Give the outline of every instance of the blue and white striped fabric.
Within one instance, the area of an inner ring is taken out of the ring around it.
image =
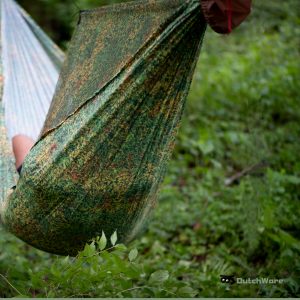
[[[18,134],[24,134],[36,140],[44,122],[54,91],[60,68],[64,58],[64,54],[39,27],[21,7],[12,0],[0,0],[0,26],[1,30],[0,47],[1,51],[0,58],[0,208],[12,186],[16,184],[18,177],[14,163],[14,157],[12,151],[11,138]]]
[[[59,51],[45,34],[37,27],[26,13],[12,0],[1,0],[1,38],[3,74],[3,95],[2,99],[5,113],[5,124],[9,139],[12,139],[15,135],[22,134],[30,137],[36,141],[42,128],[52,99],[59,74],[59,69],[56,62],[53,58],[61,62],[63,58],[63,54]],[[48,50],[52,48],[52,53]]]

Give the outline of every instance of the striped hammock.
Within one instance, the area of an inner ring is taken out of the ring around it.
[[[38,248],[52,253],[74,255],[90,240],[104,232],[109,236],[116,230],[121,242],[129,242],[141,231],[156,203],[158,189],[163,178],[174,143],[179,124],[206,27],[199,0],[144,0],[107,6],[92,10],[82,11],[55,89],[63,54],[13,0],[1,0],[1,45],[3,94],[1,104],[1,174],[1,220],[8,230],[26,242]],[[9,140],[15,133],[23,133],[37,140],[24,162],[20,178],[14,172]],[[16,189],[10,189],[15,183]]]
[[[11,139],[18,134],[24,134],[36,141],[42,128],[53,96],[59,73],[64,57],[63,53],[20,6],[12,0],[1,0],[0,7],[1,20],[0,24],[1,34],[0,86],[1,90],[0,105],[0,204],[4,201],[10,188],[16,184],[18,176],[15,170],[14,161],[11,145]]]

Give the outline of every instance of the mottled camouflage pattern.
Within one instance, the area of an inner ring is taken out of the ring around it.
[[[16,189],[7,200],[2,216],[7,228],[16,235],[33,246],[53,253],[74,255],[92,238],[101,234],[102,229],[108,236],[116,230],[120,241],[127,242],[133,239],[142,227],[150,212],[156,204],[157,190],[165,172],[167,162],[171,152],[206,26],[201,13],[199,1],[190,0],[147,0],[104,7],[99,9],[81,12],[79,24],[74,34],[42,135],[25,160],[22,173]]]

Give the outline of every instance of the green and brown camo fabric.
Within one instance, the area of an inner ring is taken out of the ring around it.
[[[18,237],[37,248],[54,253],[66,255],[76,255],[88,241],[104,232],[110,236],[116,229],[120,242],[131,241],[143,227],[151,211],[156,205],[157,191],[163,177],[173,146],[206,26],[198,0],[146,0],[114,5],[81,12],[77,28],[73,36],[42,134],[23,164],[23,169],[16,188],[5,201],[2,217],[6,227]]]

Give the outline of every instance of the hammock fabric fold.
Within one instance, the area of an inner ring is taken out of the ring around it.
[[[22,172],[15,190],[10,190],[9,195],[2,203],[1,217],[6,228],[24,241],[38,248],[52,253],[74,255],[83,248],[84,244],[104,231],[109,236],[116,230],[120,241],[125,243],[133,239],[141,230],[156,204],[157,192],[164,175],[167,163],[173,148],[176,135],[206,26],[198,0],[145,0],[108,6],[93,10],[82,11],[65,60],[56,89],[41,135],[24,162]]]

